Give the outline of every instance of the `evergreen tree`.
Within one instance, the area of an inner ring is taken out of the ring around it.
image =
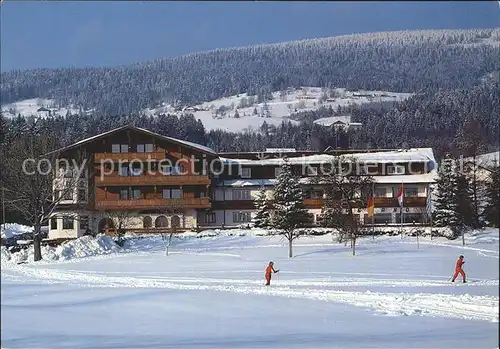
[[[500,197],[499,199],[500,191],[500,166],[497,166],[491,173],[491,180],[487,187],[487,194],[488,200],[485,212],[486,219],[491,226],[498,227],[500,226],[500,221],[499,217],[500,209]]]
[[[460,223],[460,218],[458,214],[456,195],[457,179],[454,160],[448,155],[442,161],[438,173],[438,177],[436,181],[436,187],[434,219],[433,220],[436,226],[441,227],[449,226],[453,228],[455,233],[455,227],[458,227]]]
[[[262,228],[268,228],[271,224],[270,217],[271,206],[269,201],[266,195],[266,191],[264,186],[262,186],[259,191],[258,196],[256,200],[256,204],[257,212],[254,218],[254,223],[255,227]]]
[[[280,231],[280,235],[282,235],[288,240],[289,246],[289,257],[293,257],[292,246],[293,241],[299,237],[301,233],[296,229],[304,227],[312,218],[303,204],[302,193],[298,179],[293,175],[292,170],[286,157],[277,178],[277,183],[274,188],[273,197],[273,212],[271,222],[271,227]]]
[[[270,118],[271,116],[271,114],[269,106],[266,100],[263,105],[262,112],[262,113],[261,117]]]
[[[455,197],[456,203],[457,212],[459,220],[459,224],[462,228],[471,227],[476,227],[476,217],[474,209],[472,194],[472,189],[469,181],[465,174],[461,173],[456,173],[456,185],[454,197]]]

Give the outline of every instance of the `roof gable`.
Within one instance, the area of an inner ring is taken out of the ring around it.
[[[106,132],[84,139],[72,144],[49,153],[49,154],[66,151],[95,141],[124,130],[130,130],[138,132],[152,136],[162,140],[170,142],[187,147],[202,153],[218,157],[218,155],[215,151],[208,147],[191,142],[175,138],[162,135],[159,134],[146,129],[137,127],[133,125],[125,125]]]

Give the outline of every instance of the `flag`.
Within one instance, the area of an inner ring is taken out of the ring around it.
[[[403,207],[403,185],[401,185],[398,189],[396,196],[399,203],[400,207]]]
[[[374,205],[374,200],[372,196],[368,201],[367,209],[368,213],[368,217],[373,217],[374,215],[374,210],[375,206]]]

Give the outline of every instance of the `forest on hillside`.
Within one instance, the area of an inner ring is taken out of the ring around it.
[[[2,98],[2,105],[30,98],[41,98],[54,99],[59,106],[73,105],[84,110],[93,110],[94,114],[102,116],[125,115],[137,113],[147,107],[154,107],[164,103],[188,105],[245,92],[255,94],[263,89],[275,91],[294,86],[344,87],[350,90],[360,89],[420,93],[454,89],[469,89],[500,69],[500,29],[476,29],[472,30],[434,30],[391,32],[352,35],[228,49],[221,49],[115,68],[81,68],[39,69],[1,73],[0,91]]]
[[[129,123],[151,130],[157,133],[206,145],[219,152],[230,151],[261,151],[266,148],[279,147],[295,148],[299,150],[323,150],[327,147],[352,148],[358,149],[432,147],[439,159],[445,152],[453,152],[461,142],[467,141],[460,132],[463,126],[472,119],[477,121],[481,128],[482,151],[499,150],[500,118],[500,83],[493,81],[485,81],[470,89],[442,90],[435,93],[418,94],[406,100],[392,104],[389,108],[379,104],[355,105],[337,109],[321,108],[317,111],[299,112],[293,117],[302,121],[297,125],[287,121],[276,127],[265,123],[258,131],[253,132],[233,133],[220,130],[206,131],[201,121],[195,119],[192,114],[176,115],[163,114],[156,117],[133,114],[126,116],[99,116],[83,114],[43,119],[17,117],[12,119],[1,116],[0,139],[3,147],[7,152],[12,141],[30,137],[33,134],[41,134],[54,138],[60,147]],[[363,123],[361,130],[336,133],[332,128],[312,123],[318,117],[350,114],[355,121]]]

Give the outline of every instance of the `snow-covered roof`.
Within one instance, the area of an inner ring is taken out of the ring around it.
[[[437,177],[437,172],[434,170],[426,174],[406,175],[393,175],[377,176],[373,176],[373,180],[377,183],[389,184],[412,183],[434,183]]]
[[[437,176],[436,170],[434,170],[426,174],[406,175],[395,175],[373,176],[374,183],[387,184],[402,184],[434,183]],[[250,187],[273,186],[277,183],[277,179],[243,179],[223,180],[215,185],[219,187]],[[299,179],[299,183],[304,184],[313,184],[313,177],[304,177]]]
[[[431,148],[415,148],[413,149],[392,151],[365,153],[357,153],[345,155],[346,160],[347,159],[353,158],[359,162],[364,163],[387,163],[410,162],[431,162],[435,163],[435,159]],[[313,155],[287,158],[290,165],[308,165],[330,163],[340,156],[325,154]],[[284,162],[283,158],[274,158],[257,160],[228,158],[220,158],[226,165],[236,165],[259,166],[270,165],[281,166]]]
[[[234,180],[227,180],[221,181],[216,185],[219,186],[231,186],[236,187],[257,186],[272,186],[276,184],[276,179],[236,179]]]
[[[500,165],[500,151],[496,151],[496,152],[487,153],[477,156],[477,161],[478,165],[487,168],[492,168],[497,166]],[[469,161],[473,161],[472,157],[469,157],[464,159],[464,160]]]
[[[149,130],[132,125],[125,125],[109,131],[84,139],[72,144],[54,151],[48,154],[64,151],[86,144],[87,144],[98,139],[105,137],[116,132],[128,129],[144,133],[159,138],[163,140],[168,141],[189,147],[198,151],[212,155],[219,156],[215,151],[208,147],[191,142],[179,139],[158,134]]]
[[[325,126],[330,126],[334,124],[342,123],[345,124],[349,124],[351,120],[351,116],[347,115],[345,116],[336,116],[321,118],[314,121],[314,123],[319,124]]]
[[[265,152],[268,153],[281,153],[292,152],[296,152],[296,149],[294,148],[266,148]]]

